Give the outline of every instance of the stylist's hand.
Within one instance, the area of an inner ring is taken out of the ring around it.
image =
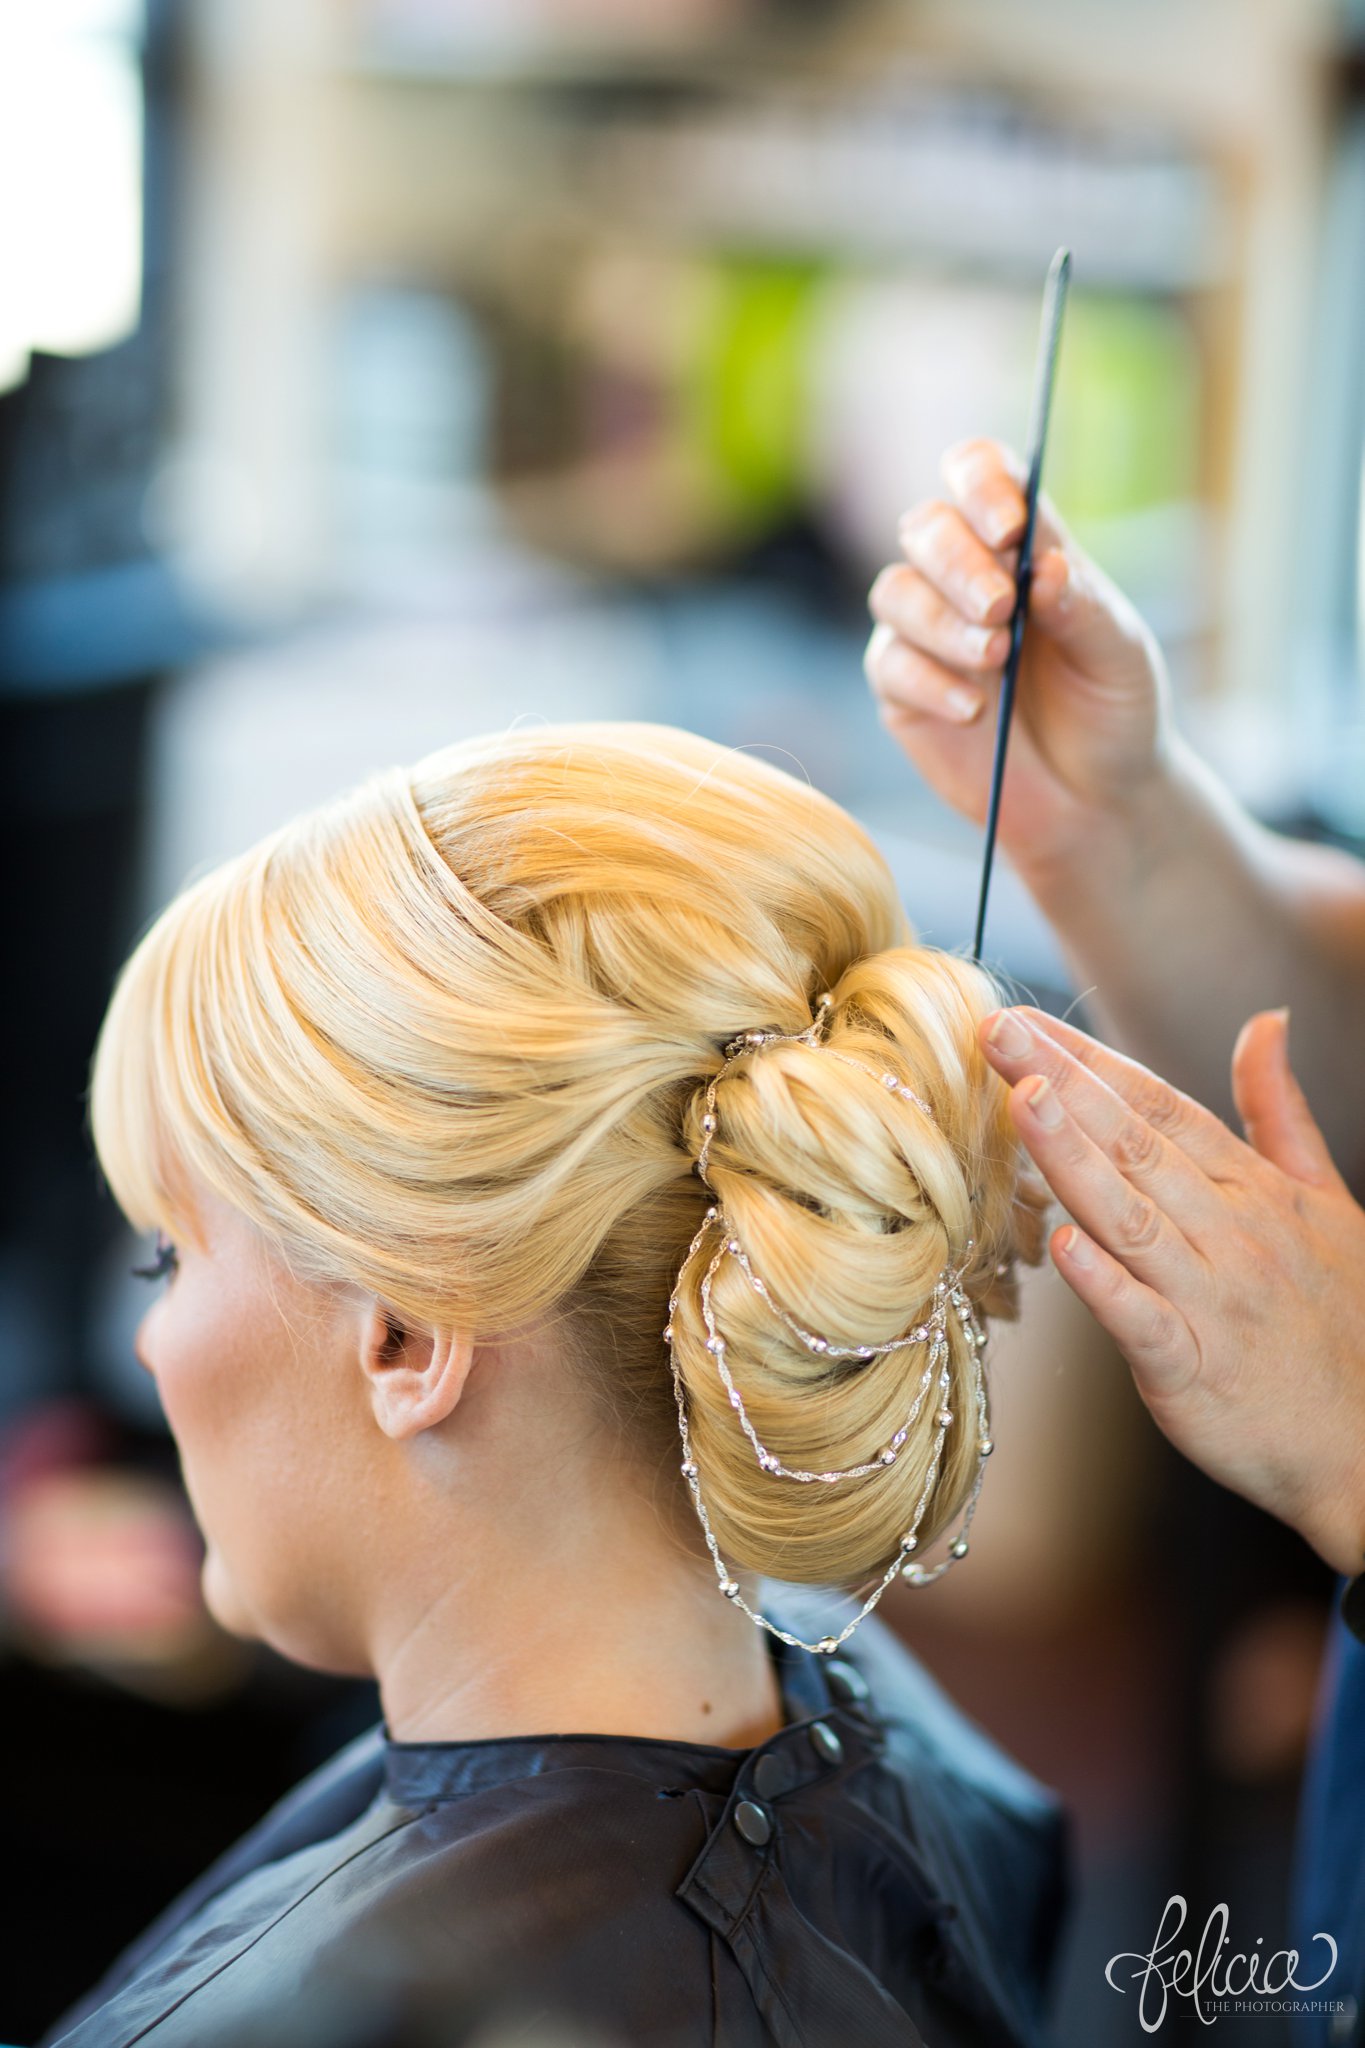
[[[1167,679],[1157,643],[1131,604],[1066,533],[1045,494],[1039,503],[1029,615],[1015,703],[999,827],[999,840],[1026,881],[1093,847],[1097,833],[1159,783],[1170,734]],[[949,496],[919,503],[904,515],[898,531],[905,559],[878,574],[869,601],[876,624],[864,664],[882,719],[928,784],[953,807],[981,823],[987,806],[1001,672],[1008,648],[1018,547],[1025,521],[1022,463],[993,440],[971,440],[948,450],[941,465]]]
[[[1075,1223],[1054,1231],[1050,1251],[1061,1274],[1125,1353],[1143,1399],[1166,1436],[1205,1472],[1297,1528],[1326,1561],[1352,1575],[1365,1565],[1365,1215],[1336,1170],[1288,1061],[1286,1012],[1260,1012],[1243,1027],[1232,1056],[1232,1090],[1249,1142],[1242,1142],[1214,1115],[1133,1062],[1039,1011],[1023,1007],[994,1013],[981,1025],[982,1050],[1011,1087],[1010,1114],[1027,1150]]]

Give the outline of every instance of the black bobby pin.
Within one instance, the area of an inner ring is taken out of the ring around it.
[[[1070,280],[1071,256],[1063,247],[1054,254],[1046,282],[1030,424],[1025,527],[1020,544],[1010,645],[1003,673],[972,960],[980,962],[989,888],[992,873],[1002,782],[1031,585],[1035,519],[1045,443],[1049,422],[1062,316]]]

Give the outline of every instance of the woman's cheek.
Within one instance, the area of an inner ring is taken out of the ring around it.
[[[158,1390],[163,1416],[179,1451],[182,1470],[193,1503],[196,1495],[191,1472],[198,1461],[196,1454],[196,1435],[193,1424],[193,1402],[187,1399],[174,1374],[164,1374],[158,1377]]]
[[[255,1637],[257,1633],[235,1581],[221,1552],[211,1539],[206,1539],[207,1544],[201,1582],[205,1605],[215,1621],[229,1633],[242,1637]]]

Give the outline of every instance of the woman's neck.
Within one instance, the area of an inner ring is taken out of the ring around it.
[[[620,1514],[597,1513],[572,1533],[561,1526],[554,1550],[518,1556],[504,1548],[495,1567],[483,1570],[449,1538],[441,1553],[465,1558],[464,1569],[428,1571],[423,1582],[408,1584],[402,1603],[387,1599],[372,1655],[388,1730],[395,1740],[429,1742],[557,1733],[608,1733],[749,1749],[785,1723],[781,1694],[765,1635],[718,1595],[709,1558],[698,1558],[651,1508],[632,1515],[619,1495]]]

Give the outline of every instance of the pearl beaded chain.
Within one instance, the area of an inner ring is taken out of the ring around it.
[[[915,1587],[931,1584],[968,1553],[968,1539],[984,1472],[984,1461],[992,1452],[982,1359],[985,1335],[961,1281],[975,1247],[969,1238],[964,1263],[955,1271],[945,1270],[934,1285],[932,1307],[926,1320],[899,1337],[875,1345],[841,1346],[807,1330],[773,1299],[767,1284],[756,1271],[719,1202],[709,1207],[680,1267],[663,1333],[669,1351],[683,1454],[681,1466],[717,1572],[719,1591],[755,1623],[788,1644],[814,1653],[834,1654],[898,1576]],[[837,1634],[806,1643],[750,1607],[720,1553],[701,1491],[699,1469],[691,1445],[686,1403],[674,1346],[674,1317],[686,1275],[713,1230],[719,1234],[699,1287],[706,1342],[740,1426],[755,1452],[761,1471],[802,1484],[828,1484],[868,1475],[893,1465],[936,1379],[938,1388],[935,1437],[925,1478],[909,1527],[900,1538],[897,1555],[855,1617]],[[901,1349],[928,1344],[928,1358],[904,1423],[873,1459],[844,1468],[816,1471],[787,1466],[761,1442],[728,1367],[726,1342],[716,1324],[711,1292],[715,1276],[726,1258],[733,1259],[751,1287],[800,1344],[815,1355],[864,1363]],[[957,1533],[944,1560],[928,1570],[913,1560],[923,1518],[939,1472],[948,1432],[956,1420],[950,1405],[948,1314],[956,1313],[972,1351],[978,1466]],[[703,1138],[695,1169],[707,1185],[710,1142],[716,1128],[716,1086],[736,1060],[768,1044],[781,1041],[819,1045],[832,997],[820,997],[815,1022],[801,1033],[747,1032],[726,1046],[724,1062],[708,1086],[701,1123]],[[933,1108],[889,1071],[876,1078],[931,1118]],[[823,1046],[825,1055],[872,1074],[862,1062]]]

